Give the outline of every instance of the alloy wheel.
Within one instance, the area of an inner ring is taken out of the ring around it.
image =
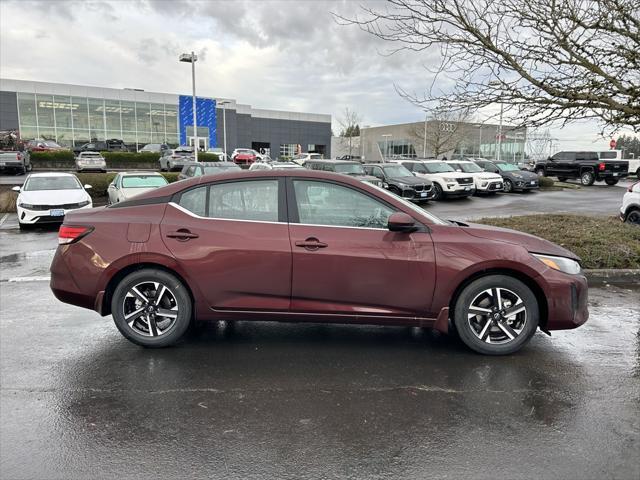
[[[510,193],[513,189],[513,185],[511,181],[507,179],[504,183],[504,192],[506,193]]]
[[[175,324],[178,314],[178,307],[175,294],[165,285],[158,282],[147,281],[137,284],[127,291],[122,306],[124,320],[133,331],[144,336],[157,337],[167,334]]]
[[[484,290],[473,299],[467,312],[467,321],[472,333],[483,342],[490,344],[505,344],[513,341],[522,333],[527,321],[527,309],[522,299],[515,293],[508,289],[498,287]]]

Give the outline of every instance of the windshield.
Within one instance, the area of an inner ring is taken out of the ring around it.
[[[353,163],[354,164],[348,163],[343,164],[336,164],[334,172],[343,174],[354,175],[365,175],[365,171],[361,164]]]
[[[232,170],[238,170],[242,169],[239,166],[235,165],[221,165],[219,166],[213,166],[203,167],[204,169],[204,173],[205,175],[210,174],[215,174],[221,172],[219,171]]]
[[[411,172],[402,165],[394,165],[392,166],[387,166],[383,167],[384,173],[390,177],[408,177],[413,176]]]
[[[122,188],[153,188],[163,186],[168,183],[166,179],[162,176],[154,175],[145,176],[147,175],[143,175],[139,176],[124,176],[122,179]]]
[[[53,141],[45,141],[44,144],[49,147],[60,147],[60,145]]]
[[[189,150],[183,150],[175,149],[173,153],[174,155],[187,156],[193,156],[193,151]]]
[[[449,165],[444,162],[431,162],[423,164],[429,173],[437,173],[454,172],[454,169]]]
[[[483,171],[481,167],[474,163],[462,163],[458,164],[458,166],[463,172],[470,173],[474,173],[481,172]]]
[[[40,176],[36,177],[31,177],[25,184],[22,191],[33,191],[56,190],[67,190],[80,189],[82,188],[76,177],[68,176],[59,176],[45,177]]]
[[[519,171],[520,169],[517,165],[506,163],[500,162],[502,163],[497,163],[495,164],[500,171]]]

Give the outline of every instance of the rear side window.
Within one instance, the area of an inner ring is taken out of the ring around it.
[[[278,222],[278,180],[260,180],[245,182],[235,182],[212,185],[210,190],[207,216],[215,218]]]
[[[613,159],[617,158],[617,152],[613,151],[608,151],[604,152],[600,152],[600,158],[603,159]]]
[[[181,194],[179,205],[182,207],[199,216],[206,216],[206,200],[208,187],[202,186],[187,191]]]

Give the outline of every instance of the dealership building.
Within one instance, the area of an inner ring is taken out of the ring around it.
[[[119,89],[7,79],[0,79],[0,130],[19,130],[22,140],[39,138],[54,140],[61,145],[70,147],[97,140],[122,139],[133,151],[149,143],[165,143],[173,145],[195,145],[193,122],[193,96],[143,91],[139,89]],[[198,96],[196,101],[197,135],[200,148],[224,148],[225,142],[228,153],[237,148],[251,148],[268,153],[273,157],[292,156],[298,151],[323,153],[328,158],[331,154],[331,115],[260,109],[228,99]]]

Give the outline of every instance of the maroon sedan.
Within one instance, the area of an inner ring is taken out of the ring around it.
[[[528,342],[538,327],[543,331],[574,328],[587,321],[587,284],[575,254],[534,236],[503,229],[444,221],[380,188],[342,175],[304,170],[275,170],[227,173],[190,179],[163,187],[108,207],[70,212],[59,232],[59,246],[51,267],[51,287],[58,300],[112,315],[120,332],[132,342],[149,347],[171,346],[184,334],[192,320],[265,320],[350,323],[433,327],[443,332],[455,331],[472,350],[487,354],[510,354]]]

